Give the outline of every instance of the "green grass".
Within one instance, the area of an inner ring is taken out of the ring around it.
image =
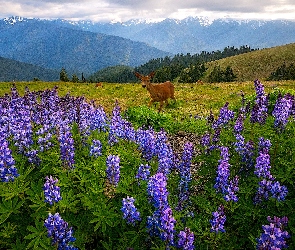
[[[205,117],[210,113],[210,109],[216,116],[221,108],[228,101],[230,109],[240,104],[241,98],[241,91],[246,95],[251,95],[255,93],[254,85],[253,81],[245,81],[247,82],[223,83],[206,83],[202,85],[192,84],[185,84],[175,83],[175,92],[176,102],[169,101],[169,105],[163,109],[163,113],[168,114],[175,119],[184,119],[193,116],[198,116]],[[32,91],[51,89],[55,86],[58,86],[58,92],[61,96],[69,93],[73,96],[83,96],[88,100],[94,100],[97,105],[101,105],[107,113],[111,112],[114,106],[115,101],[118,100],[120,106],[123,112],[129,108],[148,105],[149,99],[149,94],[146,89],[142,88],[140,84],[128,84],[104,83],[103,87],[96,88],[94,83],[86,83],[88,84],[78,83],[50,82],[17,82],[16,85],[20,94],[23,95],[26,85]],[[295,81],[264,81],[265,91],[269,93],[276,88],[284,90],[291,90],[295,91]],[[2,97],[5,93],[9,93],[12,83],[0,83],[0,94]],[[157,107],[153,106],[152,109],[156,111]]]

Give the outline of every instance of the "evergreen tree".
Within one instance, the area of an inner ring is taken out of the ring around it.
[[[78,83],[79,81],[79,77],[78,79],[77,75],[73,74],[72,77],[72,82],[74,83]]]
[[[63,68],[62,69],[60,72],[60,81],[67,82],[69,82],[69,78],[68,78],[66,70]]]

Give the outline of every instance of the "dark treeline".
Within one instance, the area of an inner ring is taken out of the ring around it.
[[[295,65],[292,63],[288,66],[284,63],[273,72],[271,74],[268,78],[267,80],[295,80]]]
[[[258,49],[251,49],[248,45],[244,45],[239,48],[232,46],[225,47],[222,52],[219,50],[210,52],[202,51],[201,53],[192,55],[189,53],[185,55],[183,54],[178,54],[172,57],[168,57],[152,59],[146,63],[137,67],[133,68],[121,66],[110,67],[97,72],[90,77],[89,76],[89,81],[94,82],[118,82],[120,83],[135,82],[139,80],[134,76],[133,72],[136,71],[142,74],[148,74],[153,71],[155,71],[155,76],[153,80],[155,82],[161,82],[169,80],[172,81],[177,78],[179,82],[195,82],[203,76],[206,71],[205,64],[207,62],[216,60],[257,50]]]

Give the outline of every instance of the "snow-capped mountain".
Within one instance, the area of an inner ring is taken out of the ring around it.
[[[233,46],[238,47],[242,45],[248,45],[253,48],[266,48],[295,42],[295,21],[277,20],[268,21],[262,20],[244,20],[222,19],[211,20],[205,17],[189,17],[182,20],[170,19],[166,19],[156,22],[152,22],[144,20],[130,20],[126,22],[95,23],[88,21],[69,22],[64,20],[58,20],[65,25],[71,25],[75,28],[101,33],[118,36],[135,41],[144,42],[151,46],[173,54],[182,53],[184,54],[189,53],[194,54],[203,51],[210,51],[221,50],[228,46]]]

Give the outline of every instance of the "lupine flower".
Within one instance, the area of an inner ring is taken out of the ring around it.
[[[50,203],[48,204],[53,205],[53,203],[57,203],[58,201],[62,199],[62,198],[60,195],[60,187],[58,186],[56,186],[56,184],[58,181],[57,177],[55,180],[52,176],[49,177],[47,176],[45,177],[46,181],[43,187],[45,199],[45,202]]]
[[[120,167],[119,162],[120,164],[120,160],[119,156],[111,155],[110,154],[107,158],[106,163],[107,167],[106,171],[108,180],[112,185],[117,186],[120,178]]]
[[[92,144],[90,148],[90,156],[93,156],[97,158],[97,157],[102,155],[101,149],[102,151],[102,145],[100,141],[98,140],[92,140]]]
[[[239,201],[238,200],[238,196],[237,198],[236,192],[240,191],[239,190],[238,184],[239,178],[238,176],[235,176],[230,182],[228,186],[227,187],[227,192],[225,196],[224,197],[225,200],[227,201],[231,201],[231,200],[235,202]]]
[[[59,130],[59,134],[58,138],[60,145],[61,160],[62,160],[65,167],[72,168],[74,167],[74,163],[75,163],[74,159],[75,151],[74,146],[74,142],[71,131],[71,128],[68,122],[70,121],[66,120],[60,125]]]
[[[95,109],[92,113],[90,120],[90,129],[93,130],[97,130],[105,132],[108,126],[108,122],[109,122],[105,112],[102,106],[97,107],[99,108],[95,108]]]
[[[178,187],[179,192],[178,196],[178,204],[177,209],[182,210],[184,205],[189,199],[189,185],[191,181],[191,164],[193,152],[193,144],[189,142],[188,142],[184,144],[184,148],[183,153],[181,158],[182,160],[179,166],[179,170],[180,180]]]
[[[292,112],[292,108],[294,101],[294,96],[289,95],[291,94],[287,94],[282,98],[278,98],[273,111],[272,114],[275,118],[274,126],[278,129],[279,132],[282,132],[285,128],[288,122],[288,119]]]
[[[258,79],[254,81],[254,82],[256,93],[256,97],[255,104],[252,110],[250,120],[253,123],[257,122],[260,124],[264,124],[266,120],[267,116],[268,108],[268,98],[265,94],[264,89],[264,87]]]
[[[227,147],[221,147],[221,158],[219,161],[219,163],[217,171],[216,184],[215,182],[214,188],[218,191],[224,193],[226,193],[226,188],[228,185],[228,181],[230,173],[229,166],[230,168],[230,164],[228,162],[229,158],[228,149]]]
[[[224,209],[223,205],[220,205],[218,208],[218,210],[212,213],[214,219],[210,220],[211,227],[210,231],[213,232],[217,233],[220,232],[225,232],[224,226],[225,220],[226,222],[226,217],[224,213]]]
[[[204,147],[209,147],[210,143],[210,135],[211,134],[207,133],[203,135],[201,139],[201,145]]]
[[[166,187],[167,185],[167,180],[166,176],[162,173],[158,173],[153,176],[150,177],[148,184],[147,191],[152,203],[155,207],[156,209],[160,209],[164,208],[168,206],[168,192]]]
[[[41,135],[40,133],[40,135],[37,142],[39,146],[39,152],[44,152],[44,150],[47,150],[53,146],[53,144],[50,140],[52,139],[52,135],[49,131],[43,138]]]
[[[256,159],[256,162],[254,174],[258,176],[259,177],[265,178],[271,180],[273,180],[273,177],[270,172],[271,167],[270,164],[270,157],[267,151],[265,150],[261,151],[260,151],[259,155]]]
[[[248,171],[254,167],[254,142],[250,140],[245,144],[243,149],[240,153],[242,162],[245,163],[245,167],[244,170]]]
[[[264,232],[261,234],[260,238],[257,239],[257,243],[256,247],[258,250],[273,249],[279,249],[288,248],[286,241],[286,239],[290,238],[290,236],[288,232],[284,230],[284,227],[286,227],[288,222],[288,218],[286,217],[281,218],[281,219],[275,216],[273,220],[268,215],[267,220],[271,223],[268,225],[263,225],[262,228]]]
[[[226,104],[220,109],[220,113],[218,119],[213,123],[212,128],[214,129],[221,128],[227,125],[231,119],[232,120],[234,117],[234,112],[228,109],[228,107],[229,103],[227,101]]]
[[[132,197],[128,197],[127,195],[127,199],[123,198],[122,202],[122,206],[121,210],[123,213],[123,218],[126,220],[127,224],[131,224],[134,226],[136,222],[136,221],[141,221],[140,214],[137,210],[137,209],[134,205],[134,201],[136,200]]]
[[[15,162],[13,156],[12,158],[12,153],[8,146],[8,143],[3,134],[3,132],[1,128],[0,130],[0,178],[2,182],[5,182],[14,181],[15,178],[19,176],[17,169],[15,166]]]
[[[254,198],[254,204],[258,204],[262,202],[264,200],[268,200],[269,198],[269,194],[271,187],[272,181],[270,180],[263,179],[263,180],[259,182],[259,186],[257,190],[256,194]]]
[[[160,210],[156,210],[153,214],[152,216],[147,216],[147,230],[150,236],[160,236],[160,221],[159,216],[160,218],[159,211]]]
[[[24,154],[28,157],[28,161],[33,164],[38,165],[36,166],[40,165],[41,160],[38,155],[38,151],[36,150],[31,150],[27,152]]]
[[[272,197],[278,199],[276,200],[281,201],[285,200],[285,198],[288,193],[287,187],[283,185],[282,185],[277,181],[273,183],[272,184],[270,191],[272,195]]]
[[[229,157],[228,148],[226,147],[220,147],[221,154],[221,158],[219,161],[217,172],[216,182],[214,186],[217,192],[222,192],[220,193],[224,194],[224,199],[227,201],[233,200],[235,202],[239,201],[238,200],[238,196],[237,198],[236,193],[239,189],[238,184],[238,176],[235,176],[233,180],[229,181],[230,171]]]
[[[214,131],[214,133],[212,139],[212,144],[215,145],[219,142],[220,138],[221,130],[221,128],[216,128]],[[211,149],[213,149],[212,146]]]
[[[236,152],[237,152],[242,156],[244,152],[245,148],[245,138],[240,134],[238,132],[235,136],[236,138],[236,142],[234,144]]]
[[[147,181],[149,177],[150,173],[150,168],[151,168],[148,164],[142,165],[144,164],[141,164],[138,170],[138,172],[136,176],[134,177],[137,179]]]
[[[165,208],[167,209],[161,210],[160,223],[160,237],[163,241],[168,243],[168,245],[174,245],[174,235],[175,231],[174,229],[176,222],[176,221],[173,216],[172,211],[170,207]]]
[[[194,244],[194,233],[190,231],[190,229],[186,227],[184,230],[185,231],[180,231],[180,233],[178,235],[179,239],[177,244],[179,248],[181,248],[185,250],[193,250],[195,248],[193,244]]]
[[[234,132],[237,134],[239,134],[243,131],[244,127],[244,123],[243,125],[244,119],[244,118],[242,114],[241,113],[238,117],[234,126]]]
[[[122,118],[120,112],[120,106],[119,106],[117,101],[116,100],[116,104],[112,112],[113,116],[112,115],[111,123],[109,127],[110,128],[109,133],[109,144],[112,145],[118,142],[118,139],[122,139],[134,141],[135,139],[135,131],[131,123],[123,119]]]
[[[270,149],[272,145],[270,140],[269,139],[265,139],[262,137],[259,138],[258,149],[259,151],[263,151],[264,150],[268,152]]]
[[[142,156],[148,161],[149,161],[156,155],[155,150],[156,137],[155,133],[152,129],[146,130],[144,130],[141,128],[137,130],[136,135],[136,139],[135,137],[136,142],[139,146],[139,150],[142,152]]]
[[[57,250],[69,250],[67,249],[76,250],[78,249],[76,248],[71,245],[68,244],[76,240],[73,236],[73,232],[72,227],[68,228],[68,223],[62,219],[58,212],[53,215],[50,212],[48,217],[45,221],[44,226],[47,228],[48,236],[52,241],[52,245],[58,246]]]
[[[160,172],[149,178],[148,187],[147,191],[150,198],[150,200],[156,209],[153,215],[148,217],[147,223],[147,227],[150,235],[159,236],[162,240],[166,242],[167,245],[174,245],[174,226],[176,221],[172,215],[172,211],[168,203],[168,192],[166,188],[167,184],[166,180],[166,176]]]

